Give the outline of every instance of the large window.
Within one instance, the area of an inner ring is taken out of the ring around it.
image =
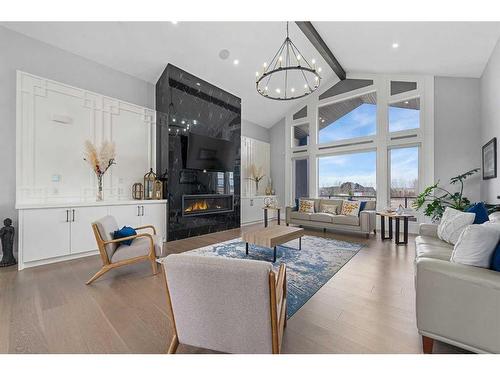
[[[308,181],[309,183],[308,175],[309,177],[308,166],[308,159],[296,159],[293,161],[294,165],[294,198],[296,199],[304,197],[309,197],[308,190],[309,192]]]
[[[418,192],[419,147],[415,146],[414,147],[396,148],[390,150],[390,189],[391,207],[395,208],[399,207],[399,205],[410,208]]]
[[[319,179],[318,184],[319,196],[324,197],[346,196],[375,198],[376,194],[376,151],[365,152],[327,156],[318,158],[318,175]]]
[[[376,114],[377,108],[376,104],[377,100],[376,93],[371,93],[328,105],[320,107],[318,113],[318,126],[319,132],[317,141],[321,144],[348,139],[375,135],[377,126]]]
[[[415,98],[389,104],[389,131],[392,132],[406,130],[415,129],[420,127],[420,98]]]

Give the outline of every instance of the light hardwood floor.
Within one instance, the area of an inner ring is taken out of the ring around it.
[[[166,314],[165,292],[161,275],[152,276],[149,262],[111,271],[88,287],[84,282],[100,268],[100,257],[94,256],[76,260],[18,271],[14,268],[0,269],[0,353],[165,353],[171,332]],[[397,246],[372,235],[368,239],[354,235],[343,235],[338,233],[306,230],[306,235],[323,236],[360,243],[366,245],[290,319],[284,334],[283,353],[421,353],[421,341],[416,329],[415,318],[413,274],[414,244],[411,236],[408,246]],[[177,253],[239,237],[249,227],[167,243],[167,253]],[[435,343],[434,353],[462,353],[460,349],[441,343]],[[178,353],[206,353],[206,350],[180,345]]]

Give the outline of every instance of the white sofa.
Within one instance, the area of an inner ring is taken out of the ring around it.
[[[453,246],[439,239],[437,235],[437,224],[421,224],[419,235],[416,239],[415,285],[416,289],[416,314],[418,331],[422,335],[424,353],[432,352],[433,339],[441,341],[478,353],[500,353],[500,272],[487,269],[459,264],[450,262]]]
[[[340,199],[325,199],[305,198],[303,199],[313,200],[315,207],[315,213],[308,213],[298,212],[295,207],[286,207],[286,225],[292,224],[307,227],[334,230],[354,232],[364,234],[367,238],[371,232],[375,233],[376,225],[376,201],[367,201],[364,210],[359,213],[359,216],[336,215],[320,212],[321,203],[323,202],[341,207],[343,201]]]

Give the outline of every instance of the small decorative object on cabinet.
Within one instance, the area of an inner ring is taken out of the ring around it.
[[[264,200],[264,206],[267,207],[271,207],[273,202],[272,198],[270,197],[265,197]]]
[[[156,174],[154,173],[152,167],[149,172],[145,174],[144,179],[144,198],[145,200],[149,200],[154,199],[154,187],[156,179]]]
[[[133,199],[138,200],[142,200],[144,195],[144,185],[141,183],[134,183],[132,189],[132,195]]]
[[[96,175],[98,183],[96,199],[98,201],[103,201],[103,176],[112,165],[116,164],[115,159],[115,144],[105,140],[98,149],[90,140],[85,141],[84,159],[90,166]]]
[[[154,199],[159,200],[163,199],[163,185],[162,181],[158,180],[157,179],[154,183]]]
[[[2,259],[0,262],[0,267],[5,267],[17,264],[17,262],[13,254],[13,245],[15,230],[12,226],[12,219],[6,218],[3,223],[4,223],[4,227],[0,231],[0,236],[3,254]]]

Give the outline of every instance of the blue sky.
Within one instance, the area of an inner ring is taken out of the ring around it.
[[[346,181],[357,182],[364,186],[376,187],[376,153],[374,151],[361,153],[337,155],[319,158],[319,187],[334,186]],[[363,104],[357,108],[322,130],[319,135],[320,144],[338,140],[374,135],[376,131],[376,105],[370,104]],[[418,147],[396,149],[390,150],[391,168],[391,180],[393,186],[407,186],[413,180],[418,178]],[[389,107],[390,131],[397,131],[415,128],[419,128],[419,110],[405,109],[394,107]]]
[[[394,107],[389,107],[389,132],[398,131],[412,129],[419,127],[419,110]]]
[[[365,103],[355,109],[328,126],[319,131],[319,143],[325,143],[345,139],[374,135],[376,132],[376,105]]]
[[[336,186],[343,182],[349,181],[358,183],[366,187],[371,186],[375,188],[376,176],[376,153],[374,151],[359,153],[338,155],[319,158],[319,187]]]

